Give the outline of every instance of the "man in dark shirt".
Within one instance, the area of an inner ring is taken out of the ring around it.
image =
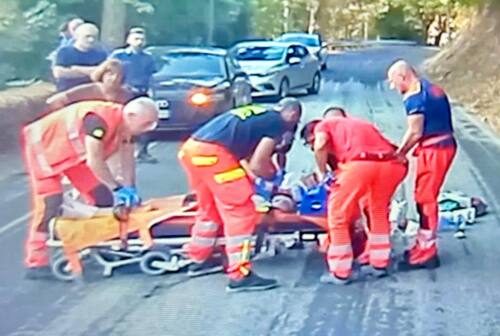
[[[293,98],[287,98],[282,100],[272,109],[252,105],[233,109],[216,117],[196,131],[182,147],[179,153],[179,158],[188,176],[191,188],[196,192],[199,208],[188,250],[190,258],[195,261],[190,267],[188,275],[199,276],[222,270],[221,261],[211,258],[219,229],[223,228],[226,241],[226,252],[229,263],[227,270],[229,281],[227,291],[263,290],[277,287],[276,280],[262,278],[251,271],[250,254],[250,241],[260,218],[253,203],[254,188],[249,175],[270,179],[276,174],[276,167],[272,160],[276,147],[285,132],[295,130],[301,116],[302,110],[300,102]],[[246,169],[252,170],[250,175]]]
[[[64,91],[75,86],[91,82],[90,75],[97,68],[95,67],[107,59],[107,52],[95,46],[98,38],[99,30],[95,25],[89,23],[85,23],[77,27],[75,34],[75,40],[73,44],[60,48],[57,52],[55,63],[53,69],[53,73],[56,83],[58,91]]]
[[[155,63],[152,55],[144,50],[146,42],[146,33],[144,29],[139,27],[135,27],[130,30],[127,39],[127,47],[118,49],[113,52],[110,57],[120,60],[123,65],[125,77],[125,83],[140,95],[147,95],[152,75],[156,72]],[[157,159],[148,153],[148,146],[151,140],[150,134],[145,134],[139,138],[140,148],[137,155],[138,162],[151,163],[158,163]]]
[[[405,261],[400,265],[400,269],[431,268],[439,267],[440,263],[437,251],[437,232],[439,220],[438,197],[456,154],[457,146],[453,133],[452,113],[450,103],[444,90],[437,85],[419,77],[415,70],[405,61],[401,60],[394,63],[388,71],[388,79],[392,87],[403,95],[408,127],[397,152],[403,157],[415,147],[414,155],[417,159],[414,197],[420,220],[420,228],[417,234],[416,244],[410,250],[405,253]]]

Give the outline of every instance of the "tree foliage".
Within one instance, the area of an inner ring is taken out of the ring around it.
[[[171,0],[118,0],[114,2],[118,6],[126,6],[126,18],[122,24],[118,15],[103,15],[103,8],[104,0],[0,0],[0,42],[2,46],[0,53],[0,84],[6,79],[20,77],[45,76],[49,69],[49,63],[45,58],[58,44],[59,26],[70,18],[77,16],[102,27],[102,23],[118,23],[118,29],[114,26],[111,33],[120,35],[114,37],[116,41],[109,46],[114,47],[124,41],[127,28],[136,25],[144,26],[148,30],[149,42],[153,44],[206,44],[210,42],[215,45],[228,46],[236,40],[242,39],[250,34],[250,6],[247,0],[191,0],[187,1]],[[211,4],[215,10],[210,11]]]
[[[424,39],[431,24],[440,20],[440,29],[448,29],[448,25],[453,28],[453,20],[465,6],[479,5],[482,0],[251,0],[254,8],[254,30],[258,36],[271,37],[285,30],[307,30],[312,18],[314,21],[314,28],[328,38],[333,39],[350,39],[363,38],[367,36],[381,36],[420,39]],[[317,1],[318,5],[313,17],[308,9],[314,6]],[[283,15],[285,5],[289,6],[290,12],[287,18]],[[282,29],[286,25],[289,29]],[[284,24],[288,20],[288,25]]]
[[[124,40],[126,29],[131,26],[140,25],[147,28],[150,44],[212,44],[227,47],[236,41],[250,37],[274,37],[286,31],[319,31],[326,39],[361,38],[368,36],[384,36],[423,39],[432,25],[438,22],[437,27],[443,31],[457,29],[456,21],[463,20],[461,9],[467,6],[481,5],[481,0],[181,0],[112,0],[124,9],[124,15],[103,15],[103,2],[107,0],[0,0],[0,42],[2,46],[0,53],[0,84],[4,78],[38,76],[47,73],[49,63],[44,58],[57,46],[58,26],[72,16],[78,16],[99,25],[103,23],[114,23],[112,48]]]

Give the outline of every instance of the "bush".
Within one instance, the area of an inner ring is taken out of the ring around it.
[[[375,25],[375,29],[378,35],[383,38],[388,38],[421,41],[422,37],[421,33],[412,26],[407,20],[405,12],[403,7],[390,7],[388,11],[376,21]]]

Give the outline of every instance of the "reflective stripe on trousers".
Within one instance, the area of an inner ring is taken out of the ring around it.
[[[335,246],[330,243],[327,254],[327,259],[329,268],[331,272],[340,277],[349,277],[351,273],[352,264],[353,260],[353,255],[352,248],[350,244],[346,245],[339,245]]]
[[[205,247],[211,248],[215,245],[219,226],[217,223],[210,221],[198,221],[193,225],[191,244],[202,248]]]
[[[389,235],[383,234],[369,234],[369,252],[370,264],[375,267],[380,267],[378,268],[387,267],[390,259],[391,247],[390,239]]]
[[[240,236],[226,237],[226,251],[228,259],[228,272],[232,278],[238,278],[249,274],[251,265],[250,261],[252,252],[252,235],[242,235]]]
[[[425,249],[429,249],[435,246],[436,242],[436,237],[433,231],[431,230],[427,230],[421,229],[417,232],[416,241],[420,248]]]

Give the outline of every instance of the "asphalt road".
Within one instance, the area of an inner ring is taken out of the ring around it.
[[[442,267],[432,272],[425,270],[406,273],[395,273],[383,280],[358,282],[345,287],[330,287],[318,283],[324,268],[323,258],[311,247],[304,250],[290,250],[276,257],[256,262],[256,270],[264,275],[278,278],[282,287],[268,292],[229,295],[224,292],[225,278],[221,275],[189,280],[182,273],[150,278],[137,272],[119,272],[111,278],[100,278],[96,273],[84,287],[53,281],[34,282],[23,279],[22,248],[29,205],[25,175],[19,174],[19,162],[16,156],[2,158],[3,174],[0,178],[0,253],[0,335],[92,335],[159,335],[164,336],[203,335],[355,335],[426,335],[500,335],[500,269],[498,265],[500,233],[496,202],[500,199],[500,182],[498,178],[500,146],[487,130],[456,107],[455,118],[460,145],[460,151],[446,185],[447,189],[456,189],[485,198],[493,211],[467,230],[467,239],[458,241],[449,233],[440,234]],[[434,52],[426,48],[398,46],[378,48],[329,56],[329,69],[324,74],[322,91],[316,96],[299,96],[305,107],[305,121],[319,116],[328,105],[342,105],[352,114],[374,121],[390,138],[397,142],[404,130],[405,119],[401,98],[388,90],[384,81],[384,73],[388,65],[397,58],[407,58],[416,65]],[[186,192],[185,178],[175,158],[178,142],[158,143],[151,152],[162,160],[159,165],[140,165],[139,170],[139,187],[146,198]],[[289,170],[298,173],[312,169],[313,157],[297,141],[289,160]],[[411,194],[411,182],[403,187],[406,194]]]

